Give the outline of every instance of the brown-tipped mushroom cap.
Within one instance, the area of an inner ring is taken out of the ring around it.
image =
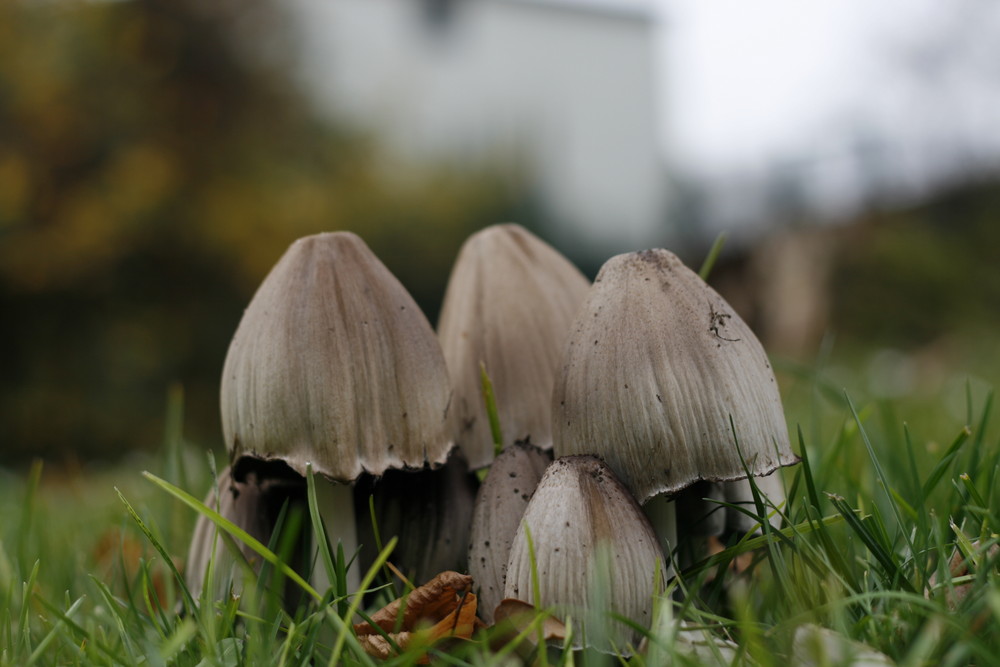
[[[551,452],[521,442],[507,447],[494,459],[476,497],[472,517],[470,541],[468,551],[468,571],[475,581],[479,591],[480,617],[489,624],[493,622],[493,611],[503,598],[507,562],[512,544],[526,507],[545,470],[552,460]]]
[[[444,429],[450,387],[442,353],[429,323],[406,290],[355,234],[339,232],[310,236],[294,242],[261,285],[244,314],[227,353],[222,379],[221,405],[224,436],[233,459],[243,456],[282,460],[302,475],[310,461],[316,471],[341,482],[355,480],[364,470],[378,475],[389,469],[424,466],[426,462],[443,463],[452,444]]]
[[[505,445],[524,439],[544,448],[552,447],[549,403],[563,345],[571,323],[587,292],[589,281],[565,257],[519,225],[507,224],[489,227],[471,236],[461,248],[448,283],[438,327],[439,335],[455,392],[451,412],[452,433],[474,470],[488,465],[494,456],[489,426],[481,394],[480,363],[484,363],[493,386]]]
[[[547,469],[526,509],[512,545],[506,573],[505,596],[520,599],[540,607],[555,606],[560,617],[573,616],[585,625],[596,615],[605,626],[609,623],[607,613],[619,614],[647,628],[651,624],[654,596],[661,592],[667,580],[664,557],[652,528],[633,498],[607,465],[593,456],[571,456],[555,460]],[[620,647],[626,642],[636,642],[639,637],[623,625],[611,640]],[[534,600],[533,565],[528,546],[529,532],[533,548],[540,600]],[[597,628],[587,627],[588,638]],[[595,600],[603,606],[595,609]]]
[[[553,394],[555,455],[586,453],[602,456],[642,504],[659,493],[675,493],[698,480],[729,481],[746,477],[741,454],[754,475],[762,475],[798,461],[791,451],[776,379],[759,341],[726,301],[670,252],[660,249],[615,256],[604,264],[575,322],[565,350],[564,367]]]

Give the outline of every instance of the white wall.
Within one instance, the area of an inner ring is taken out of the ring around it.
[[[425,4],[417,0],[295,0],[302,27],[307,85],[327,108],[377,129],[400,163],[414,165],[426,157],[474,162],[500,155],[523,158],[567,236],[583,230],[610,251],[641,246],[665,223],[665,172],[661,153],[655,69],[657,26],[651,15],[627,9],[599,9],[570,3],[521,0],[455,0],[450,20],[436,26],[425,21]]]

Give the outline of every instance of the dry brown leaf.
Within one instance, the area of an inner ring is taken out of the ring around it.
[[[970,568],[970,561],[960,549],[956,548],[949,562],[948,568],[951,579],[957,579],[974,573]],[[949,608],[954,610],[958,607],[973,588],[973,582],[957,583],[950,587],[945,589],[945,601]],[[984,555],[988,559],[995,559],[1000,552],[1000,545],[992,544]],[[930,590],[939,586],[937,571],[929,579],[929,589],[925,594],[926,598],[930,596]],[[974,540],[971,545],[977,549],[980,549],[980,540]]]
[[[513,598],[506,598],[499,603],[494,612],[494,618],[497,625],[507,622],[511,623],[519,633],[524,631],[531,623],[538,613],[537,608],[530,604],[521,600]],[[542,632],[545,640],[563,640],[566,636],[566,628],[562,621],[550,615],[546,615],[542,623]]]
[[[394,651],[391,643],[382,633],[386,633],[401,651],[414,644],[426,645],[445,637],[470,638],[476,627],[477,598],[471,593],[472,577],[451,571],[441,573],[429,582],[413,590],[409,594],[390,603],[371,616],[371,621],[355,625],[354,630],[362,647],[371,656],[383,659],[390,657]],[[429,660],[425,654],[418,663],[426,664]]]
[[[499,603],[494,612],[495,625],[491,626],[490,645],[492,650],[499,651],[521,637],[519,645],[514,651],[524,662],[529,662],[533,653],[538,649],[539,635],[537,630],[522,635],[531,625],[539,614],[538,609],[529,603],[515,598],[506,598]],[[547,614],[540,624],[543,642],[555,641],[560,643],[566,638],[566,626],[557,618]]]
[[[122,578],[130,583],[139,574],[143,559],[148,558],[144,544],[135,538],[116,529],[110,529],[102,533],[93,549],[92,554],[101,571],[106,573],[105,579],[109,581],[117,581]],[[151,569],[150,581],[160,607],[166,604],[166,584],[162,565]]]
[[[753,563],[755,556],[755,551],[748,551],[734,557],[729,563],[729,570],[737,574],[741,574],[747,571]],[[713,556],[721,552],[726,549],[725,545],[715,536],[711,536],[707,538],[707,556]],[[714,575],[710,575],[709,581],[715,579]]]

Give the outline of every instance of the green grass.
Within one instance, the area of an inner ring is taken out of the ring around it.
[[[831,378],[838,375],[822,362],[814,368],[780,366],[785,400],[802,465],[783,471],[790,493],[782,528],[737,540],[725,551],[688,569],[657,604],[646,651],[629,659],[567,649],[569,639],[542,651],[535,649],[541,618],[503,645],[482,632],[471,640],[430,649],[440,664],[479,665],[526,661],[553,664],[698,664],[789,664],[795,631],[804,624],[816,624],[883,653],[900,665],[1000,664],[1000,586],[997,582],[997,558],[989,553],[1000,531],[1000,446],[992,392],[980,381],[944,384],[953,394],[914,392],[887,400]],[[341,592],[316,591],[302,581],[304,605],[294,613],[284,612],[272,593],[275,582],[298,576],[279,560],[280,544],[252,546],[268,565],[244,587],[241,599],[211,601],[183,585],[183,560],[197,513],[207,514],[236,541],[248,539],[199,502],[212,477],[212,463],[181,436],[181,401],[176,395],[170,404],[166,442],[157,458],[130,461],[111,469],[51,470],[38,464],[23,473],[0,472],[0,665],[230,665],[373,664],[349,629],[356,613],[370,614],[357,595],[343,595],[343,570],[351,555],[323,548],[317,567],[327,567]],[[700,658],[689,657],[677,620],[733,643],[724,647],[706,644]],[[755,553],[757,562],[750,575],[730,575],[724,566],[740,553]],[[968,564],[967,572],[953,581],[948,564],[957,552]],[[413,664],[423,652],[414,650],[387,661],[394,665]],[[370,583],[382,563],[363,576]]]

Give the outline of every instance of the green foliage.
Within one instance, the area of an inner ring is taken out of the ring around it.
[[[784,471],[789,490],[787,506],[759,505],[754,515],[781,513],[783,526],[737,539],[723,551],[688,568],[657,605],[651,629],[643,628],[650,648],[628,660],[634,664],[782,664],[791,659],[796,631],[812,623],[883,654],[900,664],[994,664],[1000,648],[1000,590],[997,549],[1000,499],[1000,447],[991,392],[968,389],[964,396],[966,423],[955,423],[938,404],[935,423],[925,432],[911,429],[896,416],[912,399],[854,401],[825,387],[830,380],[820,371],[786,380],[787,390],[815,392],[796,432],[802,465]],[[213,601],[183,587],[181,560],[197,513],[205,514],[237,540],[251,540],[181,489],[208,487],[208,468],[193,458],[180,438],[175,398],[168,441],[161,459],[147,462],[160,472],[144,481],[133,468],[59,477],[37,465],[28,476],[1,480],[0,503],[0,664],[129,664],[145,659],[157,664],[373,664],[350,631],[348,619],[371,612],[357,595],[345,598],[298,584],[307,595],[298,611],[284,612],[268,595],[270,576],[297,577],[282,564],[273,545],[253,544],[253,549],[275,567],[262,569],[262,586],[244,585],[242,597]],[[494,630],[481,631],[471,641],[440,645],[430,651],[449,664],[495,664],[505,657],[545,664],[611,664],[619,660],[593,651],[570,651],[575,625],[543,652],[536,649],[544,611],[533,622],[501,639]],[[341,582],[347,563],[330,550],[321,550],[322,564]],[[726,644],[701,644],[703,651],[692,655],[689,634],[700,629]],[[758,564],[747,573],[738,576],[727,568],[735,558],[753,554]],[[391,540],[365,578],[370,582],[393,546]],[[420,655],[413,649],[386,664],[412,664]]]
[[[1000,272],[995,271],[1000,245],[1000,186],[995,181],[961,187],[911,209],[871,213],[849,237],[833,281],[834,318],[845,341],[904,348],[933,343],[952,331],[993,332],[1000,324]]]
[[[0,439],[5,459],[118,457],[137,448],[152,449],[163,430],[158,417],[164,386],[181,381],[191,397],[187,426],[199,440],[214,440],[218,435],[217,390],[220,361],[245,305],[269,269],[295,237],[343,228],[359,232],[433,318],[458,245],[474,229],[501,219],[520,198],[518,186],[501,180],[491,167],[464,172],[431,166],[418,174],[392,169],[369,138],[347,126],[320,120],[287,76],[289,44],[279,4],[263,0],[232,5],[184,0],[37,3],[16,1],[0,3],[0,302],[5,324],[0,331],[3,371],[0,377]]]

